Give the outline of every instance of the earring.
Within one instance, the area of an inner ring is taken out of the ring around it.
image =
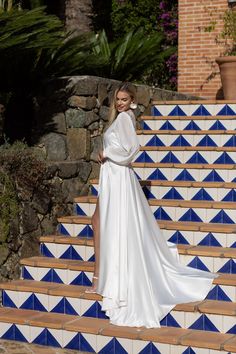
[[[132,109],[136,109],[137,108],[137,104],[133,102],[130,104],[130,108]]]

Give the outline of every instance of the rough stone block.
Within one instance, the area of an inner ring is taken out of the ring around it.
[[[89,132],[85,129],[81,128],[77,129],[75,128],[71,128],[73,129],[68,129],[67,140],[67,144],[69,155],[69,159],[71,160],[88,159],[90,150],[90,136]]]
[[[56,161],[65,160],[67,157],[66,141],[65,137],[59,134],[54,133],[50,133],[42,137],[40,142],[43,143],[46,149],[47,159],[52,161]]]
[[[61,178],[71,178],[76,176],[77,174],[78,167],[78,163],[73,161],[64,161],[66,162],[62,162],[58,163],[58,176]]]
[[[109,107],[105,106],[101,106],[99,111],[99,115],[102,120],[107,121],[108,121],[109,117]]]
[[[66,112],[66,117],[67,127],[70,128],[81,128],[89,126],[92,123],[98,120],[99,120],[99,118],[97,114],[92,111],[87,111],[89,112],[84,111],[81,109],[68,109]]]
[[[71,107],[82,108],[88,110],[90,110],[96,107],[97,105],[97,100],[95,96],[89,97],[83,96],[79,96],[73,95],[75,96],[71,96],[68,100],[68,105]]]
[[[149,87],[148,86],[138,85],[137,88],[137,98],[138,104],[142,105],[146,107],[148,106],[150,102],[150,98],[151,92]]]
[[[78,169],[77,170],[79,178],[84,182],[87,182],[89,176],[92,169],[91,163],[90,162],[86,162],[82,161],[84,162],[79,162],[77,165]]]
[[[87,96],[97,95],[99,78],[98,77],[90,76],[73,76],[75,77],[70,77],[66,88],[66,91],[72,93],[76,95],[89,95]]]
[[[90,156],[90,159],[93,161],[97,162],[98,153],[102,150],[102,140],[101,136],[99,136],[92,138],[91,141],[92,152]]]

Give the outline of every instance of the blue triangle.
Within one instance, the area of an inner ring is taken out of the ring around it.
[[[209,129],[210,130],[226,130],[226,129],[223,125],[218,119]]]
[[[167,120],[162,126],[162,127],[159,128],[159,130],[176,130],[171,123]]]
[[[78,235],[80,237],[93,237],[93,232],[92,228],[88,225],[86,225],[80,232]]]
[[[59,276],[53,268],[52,271],[52,282],[59,283],[63,283],[63,282]]]
[[[142,129],[145,130],[152,130],[145,121],[142,121]]]
[[[209,331],[219,332],[219,331],[215,326],[209,319],[205,314],[201,315],[189,328],[190,329],[202,330]]]
[[[159,169],[157,169],[146,179],[151,180],[167,180],[167,179]]]
[[[232,248],[236,248],[236,241],[229,247]]]
[[[211,223],[219,223],[234,224],[234,221],[227,215],[223,209],[221,210],[220,210],[218,214],[209,222]]]
[[[23,279],[34,280],[32,276],[28,271],[25,266],[22,268],[22,277]]]
[[[78,204],[76,204],[76,215],[84,216],[88,216],[86,214]]]
[[[180,327],[180,326],[174,318],[169,312],[160,322],[161,326],[167,326],[176,327]]]
[[[185,169],[175,178],[175,181],[195,181],[194,179],[189,172]]]
[[[80,342],[80,333],[77,333],[73,339],[64,347],[67,349],[69,349],[80,350],[79,346]]]
[[[162,207],[160,207],[155,211],[154,215],[156,219],[161,220],[172,220],[169,216],[165,211],[165,210],[162,209]]]
[[[230,259],[229,261],[225,263],[223,267],[219,270],[217,271],[220,273],[226,273],[235,274],[236,272],[236,264],[233,259]]]
[[[189,244],[189,243],[183,236],[180,232],[181,231],[176,231],[171,237],[168,241],[176,244]]]
[[[192,119],[189,123],[183,130],[201,130],[197,124],[196,124]]]
[[[15,328],[15,339],[13,340],[23,342],[28,342],[26,338],[24,336],[20,331],[16,325]]]
[[[226,332],[226,333],[235,334],[236,334],[236,325],[234,325],[231,329]],[[232,354],[230,353],[229,353],[227,354]]]
[[[72,260],[84,260],[82,258],[74,248],[72,245],[71,256],[72,254]]]
[[[231,158],[226,152],[223,152],[221,156],[213,163],[216,164],[235,164],[235,163]]]
[[[4,289],[2,292],[2,303],[3,307],[17,308],[17,306],[15,304],[6,292]]]
[[[191,207],[190,209],[188,209],[186,213],[178,220],[181,221],[189,221],[198,222],[202,222],[202,220],[200,218]]]
[[[95,254],[93,254],[88,260],[88,261],[95,262]]]
[[[121,345],[116,338],[113,338],[106,346],[101,349],[98,354],[128,354],[128,353]]]
[[[186,114],[177,104],[174,109],[167,115],[169,116],[186,116]]]
[[[197,151],[198,152],[195,152],[193,156],[186,162],[188,163],[201,163],[208,164],[208,162],[203,158],[201,154]]]
[[[65,314],[74,315],[79,315],[79,313],[77,313],[70,303],[66,298],[64,298],[64,302],[65,308],[64,307],[65,313]]]
[[[74,285],[79,285],[90,286],[91,284],[91,282],[84,272],[82,272],[69,284]]]
[[[67,249],[60,257],[60,259],[72,259],[72,246],[70,245]]]
[[[217,146],[217,145],[212,139],[210,136],[206,135],[206,137],[205,135],[197,145],[198,146]]]
[[[193,116],[209,116],[211,115],[205,107],[205,106],[201,104],[197,109],[192,115]]]
[[[4,333],[5,334],[1,336],[1,339],[14,340],[15,340],[15,330],[16,326],[14,324]]]
[[[208,294],[206,298],[207,299],[211,300],[226,301],[231,302],[231,300],[220,287],[219,285],[216,285]]]
[[[47,344],[45,345],[49,346],[56,347],[61,347],[61,346],[58,342],[50,332],[50,331],[46,329],[46,336]]]
[[[211,246],[222,247],[222,246],[213,235],[212,233],[208,233],[201,241],[198,245],[203,246]]]
[[[20,307],[22,309],[27,309],[34,310],[34,294],[31,294],[26,300]]]
[[[141,154],[134,162],[147,163],[152,163],[154,162],[150,157],[146,151],[143,151]]]
[[[105,312],[101,310],[101,306],[98,302],[97,300],[96,302],[82,315],[86,317],[105,318],[107,319],[108,318],[105,314]]]
[[[54,258],[54,256],[49,250],[45,244],[43,244],[45,243],[41,244],[40,251],[41,249],[41,254],[46,257]]]
[[[197,257],[194,257],[190,263],[189,262],[188,266],[193,268],[202,270],[210,272],[209,271],[209,270],[201,260],[196,256]]]
[[[51,268],[44,276],[41,280],[41,281],[52,282],[53,274],[53,273]]]
[[[47,334],[47,330],[45,327],[40,334],[33,340],[33,343],[41,345],[47,345],[47,338],[46,340]]]
[[[98,192],[94,187],[93,185],[91,188],[91,193],[93,196],[97,196],[98,194]]]
[[[163,199],[174,199],[183,200],[183,198],[179,193],[173,186],[162,198]]]
[[[150,342],[143,350],[138,353],[141,354],[161,354],[161,352],[156,348],[152,342]]]
[[[156,106],[153,106],[151,110],[151,115],[154,116],[162,116],[162,115],[158,109],[157,110]]]
[[[215,170],[212,170],[208,176],[206,177],[205,178],[203,181],[208,182],[224,182],[223,180]]]
[[[190,347],[189,347],[181,354],[198,354]]]
[[[218,117],[220,115],[235,115],[235,112],[231,109],[232,108],[227,105],[229,104],[226,104],[221,110],[221,111],[217,113]]]
[[[180,162],[172,152],[171,151],[159,162],[164,163],[180,163]]]
[[[145,186],[143,187],[142,188],[142,189],[147,199],[156,199],[156,197],[151,193],[150,189],[146,186]]]
[[[232,188],[222,200],[223,201],[227,201],[236,202],[236,191],[233,189]]]
[[[148,143],[144,146],[165,146],[164,144],[160,139],[160,138],[155,135],[148,141]]]
[[[170,145],[173,146],[191,146],[187,140],[181,135]]]
[[[90,352],[94,353],[95,351],[94,349],[88,342],[80,332],[79,344],[80,342],[79,350],[85,352]]]
[[[55,313],[60,313],[64,314],[65,312],[65,298],[62,298],[57,304],[50,312]]]
[[[32,309],[43,312],[47,312],[47,310],[41,303],[35,294],[33,294],[33,300],[34,308]]]
[[[213,198],[206,192],[204,188],[201,188],[195,195],[192,199],[193,200],[213,200]]]
[[[58,232],[63,235],[69,235],[70,237],[70,234],[69,233],[63,225],[64,224],[59,223],[58,228]]]
[[[236,147],[236,137],[234,134],[224,145],[224,147]]]

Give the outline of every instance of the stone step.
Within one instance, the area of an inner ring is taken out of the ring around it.
[[[58,284],[25,280],[20,280],[6,283],[1,283],[0,287],[3,291],[3,306],[6,308],[13,308],[29,310],[34,310],[42,312],[60,313],[68,315],[75,315],[96,318],[107,318],[105,314],[101,309],[101,303],[102,297],[97,294],[89,294],[85,292],[86,287],[79,286]],[[161,322],[161,326],[186,328],[214,331],[216,330],[222,333],[227,333],[236,334],[235,320],[236,310],[236,303],[227,301],[205,299],[205,300],[197,302],[176,305],[172,311]]]
[[[168,199],[201,200],[224,201],[229,201],[236,202],[236,183],[218,182],[200,182],[182,181],[148,180],[141,180],[140,183],[142,187],[144,193],[147,199],[153,198],[154,199]],[[93,180],[95,182],[91,181],[91,195],[95,197],[98,195],[98,180]]]
[[[167,163],[171,162],[174,163],[189,164],[193,163],[194,164],[198,163],[205,164],[236,164],[236,151],[210,151],[212,150],[196,151],[188,150],[182,147],[182,149],[179,148],[171,150],[168,146],[168,149],[155,148],[144,150],[139,151],[135,158],[134,163],[140,162],[141,163],[154,163],[158,162],[163,163]]]
[[[236,164],[203,164],[201,163],[197,164],[161,163],[146,163],[137,162],[131,163],[138,178],[138,179],[147,180],[179,181],[200,182],[221,182],[232,183],[236,182]]]
[[[236,214],[235,212],[236,206],[235,202],[212,201],[200,200],[185,200],[157,199],[149,198],[148,202],[154,215],[157,220],[187,221],[193,221],[213,223],[231,224],[236,223]],[[79,197],[74,199],[76,207],[76,214],[82,216],[92,216],[95,210],[97,198],[87,196],[85,197]]]
[[[209,134],[213,130],[234,130],[236,125],[236,115],[232,116],[210,116],[208,119],[207,116],[202,116],[198,117],[194,116],[184,116],[180,117],[176,116],[158,116],[142,117],[138,127],[142,130],[162,130],[168,127],[171,129],[182,130],[186,131],[187,130],[202,130],[204,131],[209,130]]]
[[[236,147],[236,130],[222,130],[217,131],[205,130],[207,131],[199,130],[141,130],[137,130],[137,135],[140,145],[144,147],[145,146],[187,146],[206,147],[210,146],[214,147]]]
[[[101,353],[121,353],[137,354],[154,352],[165,353],[183,353],[186,351],[197,352],[203,354],[215,354],[225,352],[236,352],[236,336],[233,334],[227,334],[215,332],[171,327],[165,327],[154,329],[124,327],[111,325],[107,319],[99,319],[84,317],[79,317],[74,315],[43,313],[38,311],[6,308],[0,308],[0,338],[15,340],[23,340],[27,342],[61,347],[70,349]]]

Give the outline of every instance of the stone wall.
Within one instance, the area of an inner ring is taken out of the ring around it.
[[[20,259],[31,256],[39,255],[39,237],[42,235],[56,233],[57,217],[73,214],[73,198],[80,195],[87,195],[89,191],[89,180],[99,176],[99,165],[97,161],[97,155],[102,146],[102,133],[107,124],[109,107],[114,91],[121,82],[95,77],[80,76],[82,77],[66,77],[47,83],[40,96],[35,98],[35,115],[33,125],[33,132],[34,148],[44,156],[45,171],[43,173],[43,179],[37,188],[33,183],[26,185],[16,181],[16,190],[20,208],[19,217],[11,221],[9,234],[6,239],[1,240],[1,229],[0,233],[0,280],[19,278],[20,274]],[[194,98],[174,92],[151,88],[147,86],[137,85],[137,92],[138,102],[137,115],[150,114],[151,108],[151,100],[186,100]]]

